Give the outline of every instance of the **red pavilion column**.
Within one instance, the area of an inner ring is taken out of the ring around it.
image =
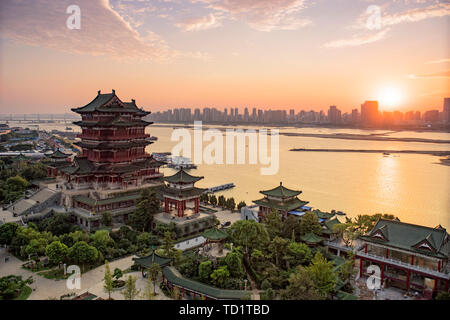
[[[195,213],[198,213],[199,211],[199,198],[196,198],[195,201]]]
[[[360,277],[364,276],[363,275],[363,259],[364,258],[360,257]]]
[[[381,286],[383,286],[384,280],[384,276],[385,264],[383,263],[381,263]]]
[[[410,277],[410,270],[407,271],[406,286],[406,293],[410,292],[409,291]]]
[[[165,212],[168,213],[169,213],[169,203],[168,198],[164,198],[165,204]]]

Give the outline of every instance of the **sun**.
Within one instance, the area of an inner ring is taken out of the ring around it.
[[[378,99],[381,107],[387,109],[393,109],[399,106],[403,100],[403,96],[401,90],[397,88],[393,87],[386,87],[381,89],[378,95]]]

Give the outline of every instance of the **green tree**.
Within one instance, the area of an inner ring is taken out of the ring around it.
[[[63,213],[54,213],[52,216],[43,220],[39,223],[39,230],[51,232],[54,235],[60,236],[61,235],[69,233],[72,229],[73,226],[68,215]]]
[[[0,226],[0,244],[3,245],[10,245],[12,241],[16,234],[17,228],[18,230],[19,225],[15,223],[6,223],[1,225]]]
[[[210,195],[209,199],[209,203],[210,203],[214,206],[218,205],[217,204],[217,199],[215,195]]]
[[[130,215],[130,224],[135,230],[146,231],[150,231],[152,224],[153,220],[153,216],[160,211],[160,202],[156,196],[156,193],[147,188],[142,190],[136,206],[137,208],[134,213]]]
[[[111,293],[113,292],[114,288],[114,284],[112,275],[110,269],[109,264],[107,260],[105,260],[105,264],[104,283],[104,289],[107,294],[108,292],[108,299],[111,300]]]
[[[111,212],[107,211],[105,211],[101,213],[101,221],[102,225],[107,226],[111,226],[113,222],[113,218]]]
[[[230,273],[227,268],[227,266],[222,266],[212,272],[210,276],[212,280],[213,283],[217,286],[221,288],[223,288],[227,279],[230,277]]]
[[[316,285],[318,289],[320,294],[325,298],[334,288],[336,284],[337,280],[337,276],[333,270],[333,263],[328,261],[324,258],[320,252],[317,252],[312,260],[311,264],[306,268],[309,275]]]
[[[313,233],[320,236],[322,233],[322,227],[317,216],[313,213],[312,212],[308,212],[302,216],[300,222],[300,227],[301,235],[304,235],[308,233]]]
[[[251,220],[240,220],[232,224],[232,225],[229,229],[229,233],[232,239],[234,244],[243,248],[245,257],[250,259],[250,253],[255,249],[264,249],[269,242],[269,236],[267,231],[263,225],[255,221]]]
[[[300,228],[300,223],[299,218],[293,215],[289,215],[284,221],[281,229],[281,233],[282,237],[287,238],[291,238],[289,239],[293,240],[292,237],[294,236],[296,242],[300,240],[301,231]]]
[[[156,295],[155,286],[156,288],[156,282],[159,272],[161,272],[161,268],[159,264],[157,263],[153,263],[148,270],[149,271],[150,277],[153,282],[153,286],[154,290],[153,294]]]
[[[226,200],[224,196],[222,195],[221,194],[218,198],[218,206],[223,207],[227,206],[226,205]]]
[[[199,277],[201,281],[205,282],[209,282],[210,276],[212,272],[212,261],[208,261],[210,260],[202,262],[199,265]]]
[[[123,271],[119,268],[115,268],[113,274],[113,276],[116,282],[123,276]]]
[[[154,299],[156,294],[155,292],[155,288],[154,283],[153,283],[151,278],[149,277],[148,277],[146,286],[142,295],[142,298],[146,300],[152,300]]]
[[[281,296],[283,300],[322,300],[324,297],[320,293],[316,285],[305,268],[301,266],[298,266],[295,272],[292,273],[289,278],[289,283],[287,287],[283,290],[281,290]]]
[[[228,253],[225,258],[225,262],[232,277],[237,278],[241,278],[243,277],[245,273],[244,272],[242,260],[242,255],[236,251],[234,251]]]
[[[238,211],[241,211],[241,207],[242,208],[247,206],[245,202],[244,201],[240,201],[237,206]]]
[[[25,179],[17,175],[18,176],[11,177],[6,180],[6,189],[10,192],[23,192],[29,185],[28,181]]]
[[[288,245],[289,245],[289,241],[280,237],[276,237],[270,242],[269,247],[269,249],[275,259],[275,263],[279,268],[282,257],[286,256]]]
[[[45,254],[49,257],[49,259],[53,264],[57,264],[66,260],[68,252],[68,247],[64,244],[59,241],[54,241],[48,245],[45,250]]]
[[[126,300],[134,300],[137,295],[138,297],[138,295],[140,291],[136,287],[136,282],[137,278],[130,275],[125,282],[125,288],[123,289],[122,294]]]
[[[277,210],[272,209],[265,217],[264,222],[265,225],[268,233],[269,233],[270,239],[274,239],[276,237],[281,235],[281,231],[283,226],[283,223],[280,215]]]
[[[0,277],[0,300],[11,300],[18,297],[22,291],[27,285],[32,283],[33,281],[32,277],[30,277],[25,280],[22,279],[22,276],[8,275],[10,276]]]
[[[98,250],[94,247],[89,245],[83,241],[79,241],[74,244],[70,249],[69,247],[68,256],[69,260],[77,264],[82,264],[82,269],[84,272],[84,265],[87,263],[93,263],[97,260],[99,255]]]
[[[312,257],[312,253],[310,249],[306,244],[302,243],[295,242],[291,242],[288,246],[288,253],[291,258],[292,256],[292,260],[290,262],[294,265],[303,264],[301,265],[309,264],[311,261]]]
[[[137,236],[137,245],[140,251],[141,250],[142,250],[150,247],[157,242],[157,239],[151,233],[145,232],[143,232]]]
[[[227,209],[228,209],[232,211],[234,210],[236,206],[235,199],[232,197],[227,199],[226,204]]]

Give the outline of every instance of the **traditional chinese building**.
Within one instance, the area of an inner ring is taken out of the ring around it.
[[[72,165],[59,170],[65,179],[63,201],[66,207],[72,209],[77,223],[85,229],[100,227],[101,213],[105,211],[110,211],[115,220],[126,222],[129,214],[135,210],[135,200],[139,197],[140,189],[161,184],[160,179],[163,175],[158,169],[164,164],[145,152],[145,147],[152,143],[150,135],[145,133],[145,128],[152,123],[145,121],[141,118],[151,113],[137,107],[135,100],[128,102],[123,102],[118,98],[113,89],[112,93],[102,94],[99,90],[96,97],[89,103],[82,107],[71,109],[81,116],[81,120],[73,123],[81,127],[82,131],[78,136],[81,140],[75,144],[81,149],[80,154],[75,157]]]
[[[302,193],[302,191],[292,190],[284,187],[280,181],[280,185],[276,188],[264,191],[259,192],[264,195],[264,198],[257,200],[252,201],[259,207],[258,217],[261,219],[273,209],[277,210],[285,219],[290,211],[305,211],[305,208],[302,208],[309,202],[300,200],[297,196]]]
[[[71,156],[62,152],[59,149],[46,156],[46,158],[42,160],[42,162],[47,168],[47,172],[49,177],[56,177],[61,174],[60,170],[71,165],[69,157]]]
[[[405,289],[407,292],[411,290],[424,293],[428,292],[449,291],[450,271],[449,259],[450,253],[450,246],[449,235],[446,230],[440,226],[433,228],[401,222],[396,220],[390,220],[380,219],[375,226],[367,235],[361,236],[363,243],[361,250],[357,252],[356,257],[360,259],[360,275],[367,275],[367,269],[369,265],[377,265],[380,269],[381,285],[395,286]]]
[[[171,214],[181,218],[182,217],[191,215],[195,215],[199,213],[199,196],[207,190],[207,189],[198,188],[193,185],[204,177],[199,177],[193,176],[182,169],[173,175],[163,179],[167,183],[163,191],[165,213]]]
[[[77,136],[82,140],[76,143],[82,150],[81,154],[76,157],[73,166],[63,170],[69,183],[76,189],[84,189],[88,188],[99,189],[115,189],[126,188],[130,186],[139,186],[153,179],[163,177],[158,168],[162,165],[145,152],[145,147],[152,143],[150,135],[145,133],[145,128],[152,123],[145,121],[141,118],[151,113],[137,107],[134,99],[130,102],[123,102],[118,98],[113,89],[112,93],[103,94],[99,91],[94,100],[82,107],[71,110],[81,115],[82,120],[73,123],[81,127],[82,133]]]

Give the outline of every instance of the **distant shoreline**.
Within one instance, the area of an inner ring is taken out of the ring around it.
[[[330,139],[357,140],[378,141],[403,142],[433,143],[442,144],[450,144],[450,140],[433,139],[419,138],[412,138],[390,137],[385,135],[395,131],[391,131],[391,132],[364,134],[336,133],[332,134],[312,133],[306,133],[284,132],[279,133],[280,135],[298,137],[308,137]],[[194,125],[178,124],[153,124],[152,127],[171,127],[169,128],[179,127],[193,129]],[[201,126],[205,129],[210,128],[216,128],[223,131],[226,128],[218,128],[217,125],[210,125],[204,124]],[[246,130],[245,126],[240,126],[239,125],[240,129]],[[260,127],[265,129],[265,126]]]
[[[330,152],[353,153],[371,153],[394,154],[422,154],[438,156],[450,156],[450,151],[443,151],[421,150],[380,150],[366,149],[368,150],[362,149],[321,149],[299,148],[293,148],[288,151],[301,152]]]

